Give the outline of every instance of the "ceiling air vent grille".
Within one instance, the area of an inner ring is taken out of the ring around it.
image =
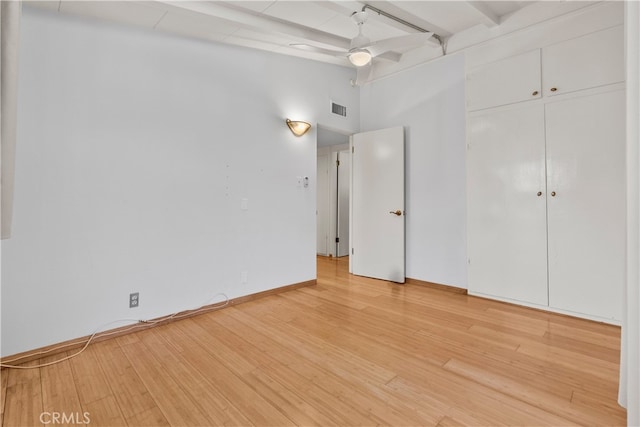
[[[333,102],[332,101],[331,106],[332,113],[345,117],[347,116],[347,111],[346,106],[342,106]]]

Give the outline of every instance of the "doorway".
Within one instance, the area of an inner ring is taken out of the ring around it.
[[[317,134],[317,255],[339,257],[347,256],[349,252],[349,210],[350,188],[350,166],[349,135],[323,127],[319,124]]]

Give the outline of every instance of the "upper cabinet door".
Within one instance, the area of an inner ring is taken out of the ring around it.
[[[510,104],[531,99],[541,98],[540,50],[534,50],[475,68],[467,74],[467,107],[469,111]]]
[[[545,96],[552,96],[589,88],[620,82],[624,81],[624,39],[622,26],[618,26],[546,47],[542,51],[543,85]]]

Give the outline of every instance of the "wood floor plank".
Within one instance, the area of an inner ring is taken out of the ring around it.
[[[169,425],[169,424],[128,359],[122,351],[116,340],[110,340],[95,344],[95,354],[101,368],[104,372],[108,372],[107,380],[126,422],[130,425]]]
[[[421,424],[426,420],[410,407],[406,407],[403,402],[386,393],[382,386],[396,375],[367,361],[363,367],[354,368],[354,366],[365,361],[354,354],[346,353],[342,349],[335,346],[328,346],[320,340],[313,338],[311,334],[300,333],[287,324],[282,324],[279,329],[264,330],[261,325],[254,325],[257,332],[268,334],[276,341],[293,352],[302,352],[293,360],[303,360],[305,363],[289,362],[288,367],[304,378],[311,379],[314,385],[318,385],[325,391],[340,399],[341,404],[351,405],[341,412],[354,414],[359,413],[365,417],[365,423],[378,423],[384,420],[393,424],[408,425]],[[251,318],[237,311],[235,319],[242,323],[253,324]],[[351,420],[342,423],[355,424],[362,424]],[[369,396],[365,400],[361,396]],[[270,371],[275,368],[270,366]],[[377,371],[383,376],[378,376]]]
[[[308,403],[295,388],[291,388],[282,384],[273,378],[268,371],[263,368],[258,368],[244,375],[254,387],[256,391],[262,395],[266,396],[272,405],[279,408],[285,413],[298,425],[336,426],[341,425],[330,418],[312,404]]]
[[[239,411],[220,393],[205,380],[194,367],[182,361],[163,333],[167,328],[163,327],[155,330],[149,334],[145,334],[142,341],[161,361],[167,373],[177,382],[179,382],[182,389],[189,396],[193,402],[208,418],[212,419],[215,425],[248,425],[252,423]]]
[[[144,384],[149,393],[171,425],[214,425],[214,420],[210,418],[200,410],[181,385],[172,378],[172,370],[176,367],[164,365],[160,363],[153,350],[148,349],[142,342],[121,344],[122,350]]]
[[[573,423],[585,425],[589,423],[593,416],[589,407],[572,404],[571,399],[567,399],[559,398],[557,394],[553,394],[530,386],[526,383],[521,382],[496,373],[488,375],[483,366],[467,363],[453,359],[445,365],[446,369],[487,386],[502,393],[531,404],[550,413],[556,414]],[[617,419],[613,418],[610,420],[617,424],[622,424],[625,420],[623,416]]]
[[[238,335],[234,341],[232,335],[225,335],[225,341],[232,343],[243,353],[236,356],[239,357],[248,356],[257,361],[261,367],[249,373],[260,381],[266,379],[262,374],[268,375],[269,379],[284,385],[288,388],[297,392],[303,391],[305,404],[318,411],[318,421],[325,417],[333,421],[328,424],[349,425],[357,425],[366,424],[368,419],[353,408],[347,405],[338,397],[316,386],[314,381],[327,375],[325,371],[316,367],[295,351],[299,348],[294,344],[293,348],[284,346],[275,340],[270,340],[259,332],[236,321],[229,323],[220,318],[215,318],[216,323],[221,321],[235,330],[241,331],[242,339]],[[306,360],[301,373],[298,368],[297,360]],[[260,348],[253,348],[252,343],[260,343]],[[210,322],[206,328],[209,332],[213,329]],[[270,387],[277,385],[269,382]],[[243,343],[238,341],[244,341],[245,337],[247,341]]]
[[[81,404],[85,404],[105,398],[112,394],[102,368],[98,370],[94,367],[99,364],[94,354],[96,347],[91,347],[86,349],[83,353],[76,357],[69,360],[71,370]]]
[[[119,406],[107,379],[107,376],[100,365],[96,353],[97,347],[91,346],[78,356],[69,360],[70,365],[80,402],[84,411],[88,412],[90,418],[94,423],[117,426],[127,425]]]
[[[27,369],[23,370],[9,370],[7,381],[7,393],[5,403],[5,411],[3,421],[3,426],[20,427],[41,425],[40,418],[43,412],[42,393],[42,387],[40,373],[40,369]],[[37,366],[41,360],[35,360],[22,365],[25,366]]]
[[[78,415],[84,412],[81,406],[69,361],[66,360],[54,365],[47,366],[40,368],[42,391],[43,411],[51,413],[59,413],[65,415],[74,419],[78,419]],[[41,363],[45,364],[60,358],[56,356],[41,359]]]
[[[109,426],[116,427],[128,425],[122,414],[116,399],[113,395],[108,395],[106,397],[83,404],[82,406],[88,420],[90,420],[89,424],[101,426]]]
[[[2,425],[4,416],[8,382],[9,370],[4,368],[0,370],[0,425]]]
[[[171,341],[183,346],[190,346],[191,350],[184,355],[185,362],[192,364],[209,383],[213,387],[217,389],[254,425],[294,425],[292,421],[269,403],[265,398],[257,393],[254,389],[235,374],[224,363],[217,359],[216,354],[217,349],[208,345],[199,338],[198,332],[187,326],[186,321],[165,332],[170,336]],[[235,365],[235,359],[227,361],[231,365]],[[233,306],[227,311],[234,311]]]

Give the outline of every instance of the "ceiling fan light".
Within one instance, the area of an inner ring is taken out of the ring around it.
[[[356,66],[360,67],[368,64],[371,60],[372,56],[367,50],[363,49],[359,49],[351,52],[348,57],[351,63]]]

